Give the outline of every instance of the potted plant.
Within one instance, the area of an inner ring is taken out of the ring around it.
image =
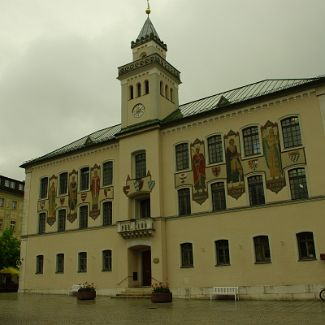
[[[171,302],[172,300],[172,294],[169,288],[167,283],[160,282],[158,283],[154,283],[152,286],[151,302],[156,303],[160,303]]]
[[[78,289],[77,295],[77,299],[82,300],[91,300],[95,299],[96,295],[96,290],[94,285],[95,284],[86,282],[80,285],[82,286]]]

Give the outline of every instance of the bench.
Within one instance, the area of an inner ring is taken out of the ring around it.
[[[228,295],[232,295],[235,297],[235,301],[239,300],[239,288],[237,287],[212,287],[210,293],[210,300],[212,300],[213,296],[220,295],[224,295],[222,296]]]
[[[77,293],[79,289],[81,286],[82,285],[77,284],[79,285],[72,285],[71,289],[69,291],[69,295],[73,295],[73,296],[77,295]]]

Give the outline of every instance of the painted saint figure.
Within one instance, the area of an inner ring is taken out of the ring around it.
[[[272,179],[276,179],[282,177],[282,166],[280,149],[279,140],[277,136],[276,136],[273,128],[271,127],[269,130],[268,135],[266,135],[263,139],[263,148],[266,161],[268,167],[270,172],[270,175]]]
[[[69,184],[69,197],[68,202],[70,210],[73,211],[76,209],[77,201],[77,184],[75,175],[72,175],[71,180]]]
[[[200,153],[200,148],[198,145],[195,149],[195,152],[192,158],[192,166],[194,181],[194,187],[198,193],[200,189],[204,192],[206,188],[205,182],[206,180],[206,176],[205,167],[206,167],[204,154]]]
[[[51,184],[49,191],[49,216],[50,218],[55,220],[56,214],[55,215],[56,203],[56,192],[55,183],[54,180]]]
[[[238,152],[237,147],[233,138],[231,138],[228,145],[226,149],[227,173],[228,184],[229,183],[243,182],[243,170],[240,159],[240,155]]]
[[[91,186],[92,202],[92,210],[98,210],[98,199],[100,188],[100,179],[98,175],[98,171],[99,170],[95,169],[94,170],[91,182]]]

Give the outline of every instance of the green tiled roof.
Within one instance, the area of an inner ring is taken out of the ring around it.
[[[87,148],[87,147],[102,143],[107,142],[114,139],[116,134],[121,131],[121,124],[115,126],[109,127],[95,132],[58,149],[38,158],[26,162],[20,167],[23,167],[39,162],[43,161],[69,153],[83,149]]]
[[[95,132],[47,154],[41,157],[26,162],[20,166],[25,167],[33,164],[52,159],[65,154],[85,149],[98,144],[103,144],[111,141],[117,138],[118,134],[122,134],[131,133],[140,129],[153,125],[161,124],[166,126],[170,123],[178,122],[181,123],[184,118],[196,116],[206,112],[213,112],[217,113],[220,109],[224,110],[231,107],[231,105],[236,104],[250,100],[255,99],[282,91],[297,88],[297,92],[300,87],[311,85],[316,82],[325,82],[325,76],[305,79],[273,79],[265,80],[255,83],[217,94],[181,105],[178,109],[161,122],[156,120],[152,121],[148,121],[142,124],[138,124],[122,130],[120,124],[115,126],[109,127]]]
[[[325,77],[316,77],[318,78],[296,79],[271,79],[265,80],[224,92],[220,93],[201,99],[184,104],[179,107],[179,109],[167,117],[163,122],[166,123],[210,111],[215,110],[229,106],[233,104],[243,102],[252,99],[256,99],[262,96],[268,95],[295,87],[309,84],[319,80],[325,80]]]

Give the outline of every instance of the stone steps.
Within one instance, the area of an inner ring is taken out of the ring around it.
[[[150,299],[151,295],[151,288],[129,288],[131,289],[126,289],[124,292],[117,294],[111,298],[122,299]]]

